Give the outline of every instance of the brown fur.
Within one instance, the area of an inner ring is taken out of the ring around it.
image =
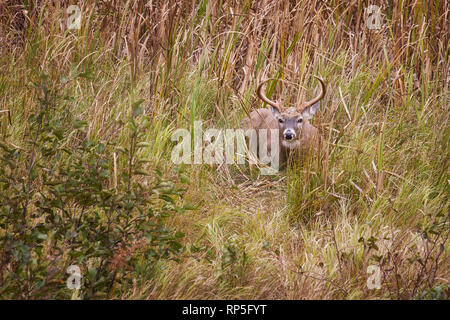
[[[318,77],[321,87],[321,93],[316,97],[297,108],[291,107],[292,108],[283,109],[280,104],[267,98],[262,91],[262,87],[268,80],[261,83],[258,87],[257,94],[259,98],[271,106],[271,109],[267,108],[262,108],[252,111],[249,116],[243,120],[242,124],[243,130],[254,129],[257,133],[258,156],[260,147],[259,136],[259,130],[263,129],[267,129],[267,153],[271,155],[271,129],[278,129],[279,143],[280,148],[279,163],[281,166],[285,165],[288,158],[292,156],[296,157],[304,155],[316,149],[318,141],[318,130],[309,121],[314,115],[320,107],[320,100],[324,97],[326,90],[323,81]]]
[[[292,156],[297,152],[299,156],[311,151],[317,149],[318,137],[318,129],[312,125],[308,120],[305,120],[302,127],[298,138],[299,142],[299,146],[294,149],[288,148],[283,145],[283,137],[281,133],[279,134],[280,156],[279,161],[280,165],[286,164],[287,159]],[[259,129],[267,129],[268,152],[270,154],[271,150],[270,142],[271,137],[271,133],[270,129],[279,129],[278,121],[273,114],[272,111],[267,108],[261,108],[255,110],[250,113],[250,117],[246,117],[241,124],[244,130],[254,128],[258,133],[257,137],[259,137]],[[258,145],[259,147],[259,140]]]

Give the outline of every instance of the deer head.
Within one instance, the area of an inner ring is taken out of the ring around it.
[[[276,118],[281,135],[282,144],[286,147],[291,148],[297,148],[302,135],[304,125],[312,118],[320,107],[320,100],[324,97],[326,90],[322,79],[317,77],[321,87],[321,91],[319,95],[297,107],[291,107],[286,109],[282,109],[282,105],[267,98],[262,89],[263,85],[272,79],[266,80],[259,85],[257,89],[257,94],[260,99],[269,105],[270,105],[273,116]]]

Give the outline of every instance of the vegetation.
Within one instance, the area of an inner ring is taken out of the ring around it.
[[[80,28],[71,27],[77,12],[68,1],[0,2],[0,299],[110,298],[123,299],[449,299],[449,90],[449,3],[441,0],[367,1],[158,1],[78,1]],[[316,82],[312,75],[321,76],[328,86],[321,110],[313,121],[320,132],[320,152],[273,176],[263,176],[246,165],[175,165],[171,160],[172,134],[176,128],[192,129],[194,121],[202,120],[204,128],[236,128],[249,111],[260,106],[254,91],[259,81],[271,77],[283,80],[266,92],[292,106],[312,96]],[[81,289],[73,290],[66,287],[67,270],[72,264],[80,267]],[[374,13],[366,11],[370,4],[379,5],[381,14],[379,28],[367,27]],[[380,289],[371,287],[373,265],[380,270]]]

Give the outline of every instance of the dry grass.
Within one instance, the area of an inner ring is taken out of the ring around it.
[[[153,117],[147,140],[152,145],[141,155],[168,172],[173,165],[169,160],[173,144],[169,139],[174,128],[188,128],[197,120],[203,120],[204,126],[229,128],[236,127],[247,111],[260,105],[253,91],[261,78],[276,77],[288,81],[276,88],[275,97],[293,105],[312,95],[314,85],[311,75],[319,75],[326,81],[328,90],[321,112],[314,121],[321,133],[321,153],[299,166],[273,177],[255,177],[245,167],[196,165],[187,168],[191,183],[185,200],[196,205],[195,211],[174,216],[166,223],[187,234],[183,241],[186,248],[180,262],[159,262],[149,279],[136,279],[135,285],[115,291],[118,298],[131,299],[353,299],[418,298],[425,289],[449,284],[448,216],[449,208],[449,84],[450,80],[449,43],[449,4],[445,1],[375,1],[382,9],[381,30],[370,30],[365,26],[367,1],[149,1],[113,1],[79,1],[82,17],[81,30],[66,30],[63,10],[69,2],[35,1],[35,7],[24,7],[23,2],[0,2],[0,135],[10,134],[8,143],[21,146],[28,112],[38,100],[28,84],[40,74],[46,73],[56,83],[76,72],[85,72],[89,77],[72,81],[66,89],[74,98],[70,112],[89,123],[88,136],[125,144],[122,121],[135,98],[145,98],[146,113]],[[383,280],[380,291],[367,288],[367,267],[372,264],[381,265]],[[442,233],[424,238],[424,230],[439,222]]]

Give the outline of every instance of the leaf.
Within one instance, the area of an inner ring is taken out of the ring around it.
[[[178,242],[173,242],[172,241],[171,246],[174,251],[179,251],[182,247],[182,245]]]
[[[62,184],[62,181],[46,181],[45,180],[44,185],[53,186],[57,185]]]
[[[191,204],[186,204],[182,207],[186,210],[196,210],[196,207]]]
[[[95,278],[97,274],[97,269],[95,268],[91,268],[90,270],[89,268],[88,275],[90,280],[93,281]]]
[[[48,238],[47,234],[46,234],[39,232],[34,233],[36,234],[36,238],[40,240],[46,240]]]
[[[122,147],[118,146],[117,145],[116,150],[122,152],[126,154],[128,153],[128,150]]]
[[[186,235],[182,232],[179,231],[175,233],[175,238],[182,238]]]
[[[104,150],[105,149],[105,145],[103,143],[99,143],[96,148],[96,150],[97,154],[101,154]]]
[[[63,138],[64,131],[60,128],[58,129],[57,129],[53,131],[54,135],[59,139],[57,140],[62,140]]]
[[[136,117],[142,114],[144,110],[140,105],[146,100],[144,99],[139,99],[139,100],[133,103],[132,106],[133,113],[133,117]]]
[[[151,144],[147,142],[140,142],[135,145],[139,148],[146,147],[151,147]]]
[[[78,78],[79,77],[85,78],[90,80],[94,79],[94,77],[91,71],[86,71],[88,72],[85,72],[78,74]]]
[[[174,203],[174,201],[170,196],[164,195],[160,195],[160,197],[158,198],[165,200],[167,202]]]
[[[143,170],[137,169],[134,171],[134,174],[139,175],[143,175],[148,176],[152,175],[148,172]]]
[[[180,178],[181,182],[186,184],[190,184],[190,180],[188,176],[184,174],[180,174]]]

